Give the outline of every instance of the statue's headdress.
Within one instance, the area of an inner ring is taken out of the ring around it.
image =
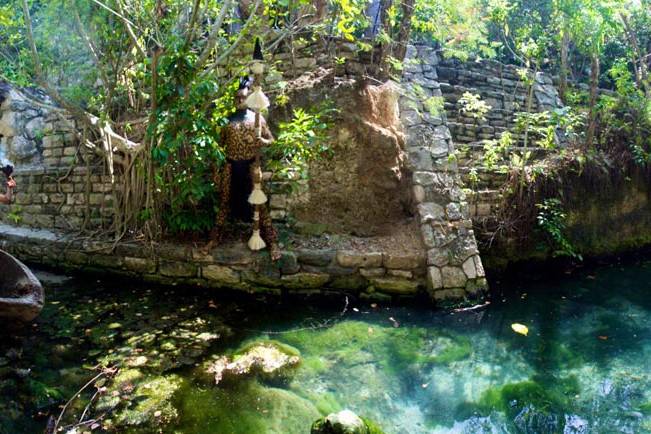
[[[8,178],[10,178],[12,175],[14,169],[13,166],[8,164],[0,169],[4,175]]]

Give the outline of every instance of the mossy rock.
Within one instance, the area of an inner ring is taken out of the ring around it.
[[[182,382],[181,378],[175,374],[163,376],[146,376],[138,369],[128,369],[120,372],[113,381],[106,394],[98,401],[97,410],[101,412],[116,407],[110,418],[105,421],[105,427],[122,432],[136,431],[140,433],[158,433],[161,428],[177,421],[179,414],[173,403],[173,396],[179,388]]]
[[[312,425],[310,433],[313,434],[384,434],[380,427],[372,421],[366,418],[360,417],[349,410],[343,410],[336,413],[332,413],[315,421]]]
[[[304,365],[305,368],[319,370],[333,362],[348,365],[363,363],[378,362],[384,368],[392,372],[401,372],[411,367],[432,363],[447,364],[467,358],[473,352],[470,340],[463,336],[447,332],[443,332],[416,327],[398,327],[380,326],[358,321],[344,321],[326,329],[298,331],[282,335],[282,340],[302,351],[306,360],[319,356],[319,360],[312,360]]]
[[[560,414],[567,413],[572,407],[572,399],[579,391],[578,381],[574,376],[562,379],[542,379],[533,377],[531,380],[508,384],[485,391],[477,403],[462,403],[457,407],[456,418],[463,419],[475,414],[487,415],[494,411],[502,412],[513,418],[526,407],[531,407],[543,414]]]
[[[304,434],[310,425],[320,414],[312,403],[287,390],[263,386],[255,380],[251,379],[231,384],[226,387],[205,389],[186,383],[177,396],[177,400],[181,414],[181,422],[175,427],[178,432],[189,432],[243,434],[259,433],[276,434]]]
[[[215,355],[203,363],[197,375],[199,379],[217,385],[223,381],[240,381],[243,377],[252,376],[271,381],[288,379],[300,362],[300,351],[286,344],[272,340],[253,340],[242,345],[229,356]]]

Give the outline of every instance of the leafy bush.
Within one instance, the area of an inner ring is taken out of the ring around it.
[[[562,208],[561,200],[555,198],[549,198],[540,203],[536,204],[536,208],[538,209],[537,220],[538,227],[546,237],[549,245],[553,250],[553,257],[566,256],[582,260],[582,256],[577,252],[572,244],[567,238],[565,234],[565,222],[567,217]]]

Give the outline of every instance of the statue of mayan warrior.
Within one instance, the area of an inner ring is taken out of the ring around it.
[[[13,190],[16,186],[16,183],[12,176],[11,177],[13,171],[13,167],[9,165],[1,168],[1,170],[5,175],[7,179],[7,189],[5,194],[0,194],[0,204],[11,204],[13,201]]]
[[[249,95],[250,79],[242,79],[235,100],[237,111],[229,117],[229,122],[221,131],[221,138],[226,156],[226,162],[220,172],[214,174],[214,180],[220,193],[220,208],[215,227],[212,232],[209,247],[220,242],[225,222],[229,216],[244,221],[253,221],[258,227],[253,229],[255,234],[258,229],[265,244],[269,247],[272,260],[280,259],[280,252],[277,243],[277,234],[272,224],[270,215],[266,204],[251,206],[249,199],[251,193],[254,189],[254,184],[259,190],[262,179],[262,175],[259,164],[260,149],[271,143],[274,139],[263,117],[258,113],[259,129],[256,124],[256,113],[247,108],[246,100]]]

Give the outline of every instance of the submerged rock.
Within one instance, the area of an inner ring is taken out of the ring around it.
[[[282,374],[289,368],[295,367],[300,361],[299,352],[290,346],[271,341],[265,341],[252,343],[239,351],[231,358],[225,356],[221,356],[209,363],[206,371],[214,376],[215,384],[219,384],[225,376],[239,376],[248,375],[254,373],[260,373],[266,375]]]
[[[383,434],[375,424],[360,417],[353,412],[347,409],[336,413],[332,413],[325,417],[314,422],[311,429],[311,434]]]
[[[148,376],[138,369],[125,369],[118,374],[104,396],[98,401],[97,410],[100,414],[106,411],[111,412],[111,417],[103,423],[105,428],[121,432],[129,428],[138,428],[140,432],[158,432],[157,427],[165,426],[177,421],[179,414],[172,399],[182,383],[182,379],[178,375]]]
[[[283,434],[306,434],[311,422],[321,416],[312,403],[290,391],[274,387],[263,386],[256,379],[245,379],[237,382],[226,383],[221,387],[201,388],[189,382],[177,393],[177,400],[180,404],[179,410],[182,414],[182,421],[168,432],[248,434],[258,433]]]

